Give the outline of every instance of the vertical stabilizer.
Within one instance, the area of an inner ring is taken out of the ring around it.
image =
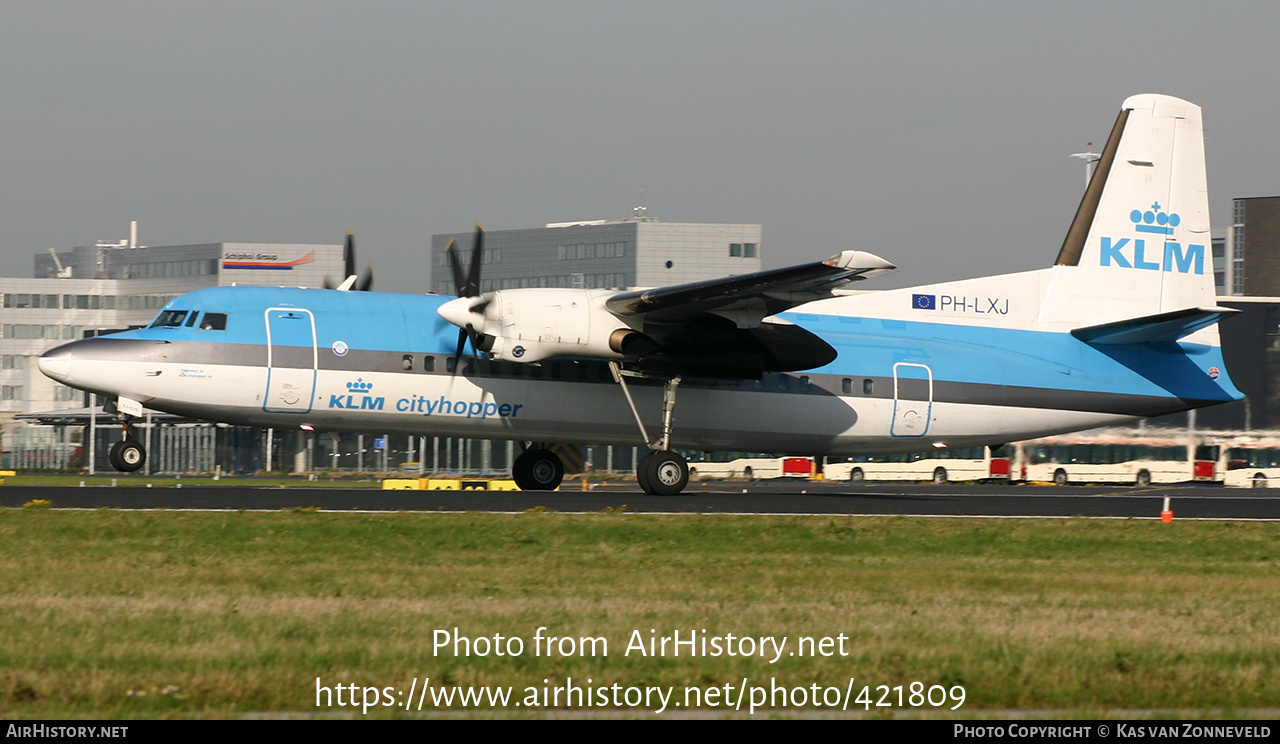
[[[1098,322],[1214,304],[1215,297],[1201,108],[1186,101],[1164,95],[1144,94],[1127,98],[1114,126],[1102,156],[1055,263],[1061,271],[1050,296],[1046,298],[1044,319],[1088,316]]]

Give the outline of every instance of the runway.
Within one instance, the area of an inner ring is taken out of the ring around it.
[[[315,507],[329,511],[519,512],[538,507],[557,512],[586,513],[620,509],[637,513],[686,513],[888,515],[935,517],[1040,517],[1159,518],[1165,495],[1170,497],[1175,519],[1280,520],[1280,489],[1245,490],[1196,485],[1140,488],[1124,487],[886,484],[832,484],[780,481],[698,483],[679,496],[652,497],[631,486],[602,487],[587,491],[567,482],[559,492],[449,491],[387,491],[366,489],[288,487],[284,488],[210,487],[148,488],[143,484],[112,487],[0,487],[0,507],[17,507],[36,499],[50,500],[55,508],[266,510]]]

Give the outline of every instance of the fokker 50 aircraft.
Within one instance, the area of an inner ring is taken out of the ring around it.
[[[511,289],[480,293],[481,235],[479,231],[467,274],[451,249],[458,298],[351,291],[351,277],[337,290],[240,287],[207,288],[173,299],[148,328],[67,343],[45,353],[38,363],[46,375],[71,386],[110,396],[121,416],[125,436],[112,450],[113,465],[136,470],[145,455],[127,425],[145,407],[201,419],[309,431],[396,433],[517,440],[525,447],[512,472],[522,489],[555,489],[564,467],[546,443],[644,444],[652,451],[636,466],[640,487],[652,494],[676,494],[688,484],[688,466],[674,448],[836,455],[992,445],[1240,399],[1224,368],[1216,324],[1231,309],[1215,306],[1201,110],[1186,101],[1156,94],[1126,99],[1053,267],[1042,270],[873,293],[848,293],[848,284],[894,267],[865,252],[845,251],[827,261],[684,285],[624,292],[593,289]]]

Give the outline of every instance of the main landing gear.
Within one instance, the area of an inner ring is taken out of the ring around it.
[[[512,466],[512,476],[518,487],[523,491],[536,490],[552,491],[559,487],[564,475],[564,466],[559,456],[542,445],[538,444],[526,450],[516,458]]]
[[[639,373],[625,371],[615,362],[610,361],[610,368],[615,380],[620,386],[635,418],[642,437],[652,451],[640,459],[636,466],[637,480],[642,490],[651,495],[669,496],[680,493],[687,485],[689,478],[689,466],[684,458],[670,449],[670,444],[676,393],[681,379],[678,375],[664,380],[662,434],[655,440],[650,440],[631,396],[625,380],[626,376],[646,376]]]

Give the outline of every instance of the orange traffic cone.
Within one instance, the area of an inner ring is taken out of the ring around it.
[[[1169,523],[1173,521],[1173,514],[1170,503],[1170,497],[1166,496],[1164,499],[1163,509],[1161,513],[1161,518],[1162,522]]]

